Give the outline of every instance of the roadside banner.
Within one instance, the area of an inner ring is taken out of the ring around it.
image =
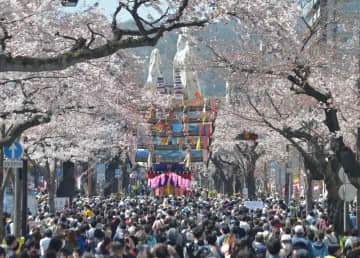
[[[250,210],[262,209],[264,206],[263,202],[261,201],[245,201],[244,204],[244,206]]]
[[[61,212],[69,202],[69,197],[56,197],[55,200],[55,208],[56,212]]]

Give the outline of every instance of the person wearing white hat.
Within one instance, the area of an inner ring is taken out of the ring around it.
[[[281,237],[281,244],[280,257],[291,257],[292,244],[291,243],[291,235],[287,234],[283,234]]]

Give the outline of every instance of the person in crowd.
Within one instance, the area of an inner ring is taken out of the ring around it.
[[[281,237],[281,245],[280,256],[284,258],[290,258],[292,255],[292,247],[291,240],[292,242],[291,235],[289,234],[283,234]]]
[[[328,247],[326,243],[324,241],[324,234],[323,232],[319,232],[314,243],[312,243],[313,253],[315,257],[317,257],[324,258],[328,253]]]
[[[338,239],[335,234],[334,229],[335,228],[331,225],[326,228],[326,235],[324,239],[324,241],[328,246],[332,245],[333,246],[339,245],[339,243]]]
[[[83,214],[84,217],[94,217],[95,215],[91,209],[89,205],[85,205],[85,210]]]
[[[39,243],[34,241],[31,241],[25,245],[24,246],[23,250],[20,255],[21,258],[39,258],[40,256],[40,247]]]
[[[185,253],[184,252],[184,257],[189,258],[193,258],[197,256],[197,253],[204,244],[205,244],[203,238],[203,230],[202,226],[198,226],[193,229],[193,240],[189,242],[186,244],[186,248],[184,249]]]
[[[259,254],[265,254],[266,252],[266,247],[263,234],[261,233],[263,232],[258,232],[255,237],[255,241],[254,239],[252,246],[256,253]]]
[[[267,243],[267,248],[268,254],[269,252],[268,258],[280,258],[281,243],[278,239],[274,238],[271,238]]]
[[[225,257],[230,257],[231,255],[234,251],[232,248],[236,239],[236,235],[234,235],[231,231],[226,237],[224,240],[220,250],[221,250],[221,254]]]
[[[84,227],[81,226],[81,227],[77,229],[75,233],[76,235],[77,245],[80,250],[81,253],[84,253],[85,249],[85,240],[86,240],[84,235],[84,231],[86,231]],[[74,249],[73,251],[75,251]]]
[[[56,256],[60,256],[60,253],[63,246],[63,241],[58,236],[51,239],[48,247],[45,253],[44,257],[53,257],[55,253],[55,258]]]
[[[72,230],[66,230],[65,233],[65,248],[70,250],[71,253],[76,249],[79,247],[78,242],[78,240],[76,238],[76,233],[75,231],[71,229]]]
[[[209,249],[209,255],[210,253],[212,257],[217,258],[221,258],[220,252],[219,248],[216,243],[217,238],[216,237],[216,232],[214,231],[210,231],[206,233],[206,240],[207,244],[204,246]]]
[[[346,254],[346,258],[351,258],[360,257],[360,241],[354,241],[353,246],[354,247],[350,250],[344,250],[344,254]]]
[[[309,257],[313,257],[312,246],[311,242],[307,239],[304,236],[305,232],[304,231],[304,227],[301,225],[296,225],[294,229],[295,235],[292,239],[292,246],[293,250],[303,250],[302,252],[298,251],[295,253],[307,253],[306,255]]]
[[[69,249],[65,247],[66,248],[62,248],[60,252],[60,258],[71,258],[73,254],[70,249]]]
[[[332,244],[328,246],[328,255],[325,256],[325,258],[340,258],[342,255],[341,248],[340,250],[340,245],[334,244]]]
[[[333,229],[329,224],[326,209],[322,203],[315,203],[312,213],[307,217],[299,211],[299,207],[292,204],[287,205],[276,197],[261,200],[264,208],[254,210],[245,207],[244,199],[238,196],[230,198],[220,196],[204,197],[195,188],[193,196],[176,197],[171,195],[164,197],[140,196],[94,197],[86,198],[79,196],[75,197],[71,204],[55,214],[46,213],[41,204],[37,218],[33,223],[30,233],[21,251],[21,257],[36,257],[39,246],[41,257],[88,257],[105,257],[138,258],[153,257],[190,258],[206,257],[210,258],[253,257],[279,257],[283,258],[302,257],[316,258],[337,257],[342,254],[337,250],[329,250],[328,246],[340,245]],[[355,257],[358,252],[358,240],[355,236],[356,231],[352,231],[353,236],[346,240],[344,254]],[[9,245],[5,248],[10,254],[15,252],[17,242],[12,242],[8,233]],[[296,209],[297,217],[292,216],[290,209]],[[93,213],[86,215],[87,209]]]
[[[354,228],[351,231],[351,235],[345,242],[345,249],[352,249],[353,247],[354,242],[356,242],[360,240],[360,239],[358,235],[358,230]]]
[[[84,251],[81,250],[81,248],[77,248],[79,249],[74,250],[72,254],[72,257],[77,258],[83,257],[82,256],[84,252]]]
[[[14,235],[9,235],[5,237],[6,247],[6,256],[7,258],[16,257],[16,253],[19,247],[19,243]]]
[[[31,237],[32,241],[34,241],[40,244],[40,242],[42,238],[40,231],[41,230],[36,229],[32,232]]]
[[[99,243],[99,247],[97,249],[96,253],[98,254],[105,255],[109,255],[110,253],[110,249],[111,239],[109,237],[105,237],[103,241]]]
[[[0,258],[5,258],[6,254],[6,252],[4,248],[0,247]]]
[[[228,226],[227,225],[223,225],[220,229],[220,231],[221,235],[217,238],[217,242],[216,242],[218,247],[221,247],[225,238],[226,238],[227,234],[230,233],[230,230]]]

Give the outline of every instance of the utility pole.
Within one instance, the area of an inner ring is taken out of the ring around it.
[[[22,236],[26,236],[27,230],[27,224],[28,206],[28,201],[27,203],[28,197],[27,199],[28,191],[28,162],[27,160],[23,160],[22,177],[22,217],[21,224],[22,232]]]
[[[21,192],[20,169],[16,168],[13,168],[13,169],[15,176],[15,210],[14,215],[15,233],[15,237],[20,237],[21,225]]]
[[[236,191],[236,180],[235,173],[233,173],[233,195],[235,195]]]
[[[356,216],[357,218],[357,229],[360,230],[360,197],[360,189],[357,189],[357,206],[356,204],[357,210]],[[356,147],[357,151],[356,152],[357,156],[357,160],[360,161],[360,127],[358,128],[357,129],[357,140]],[[359,82],[360,84],[360,80],[359,78]],[[359,90],[360,92],[360,89]]]
[[[360,232],[360,189],[357,189],[357,203],[356,207],[357,211],[356,212],[357,224],[357,228]],[[360,161],[360,127],[358,127],[357,130],[356,150],[356,155],[357,161]],[[359,76],[357,82],[357,88],[359,95],[360,93],[360,51],[358,54],[358,68]],[[359,41],[360,43],[360,32],[358,36]],[[360,105],[360,100],[359,98],[358,105]]]
[[[290,191],[289,192],[290,188],[290,173],[288,173],[288,163],[286,163],[285,166],[285,191],[284,200],[287,205],[289,203]]]
[[[92,179],[91,164],[89,159],[88,164],[88,172],[87,170],[88,176],[88,197],[90,197],[92,193]]]

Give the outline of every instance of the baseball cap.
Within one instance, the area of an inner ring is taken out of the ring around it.
[[[299,225],[295,226],[295,230],[294,228],[295,233],[304,233],[304,230],[303,226]]]

